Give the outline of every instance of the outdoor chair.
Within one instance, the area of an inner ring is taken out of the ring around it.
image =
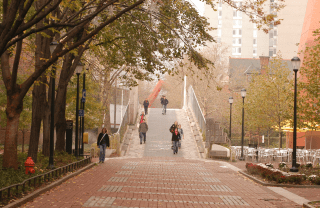
[[[319,165],[320,160],[320,150],[318,150],[314,153],[313,158],[313,167],[314,165],[315,167],[317,160]]]
[[[287,163],[288,159],[288,151],[283,149],[279,150],[276,151],[276,155],[275,157],[277,162],[277,159],[279,159],[279,162],[284,162],[284,158]]]
[[[251,161],[255,160],[253,159],[256,158],[256,153],[257,149],[253,148],[249,148],[248,150],[247,148],[246,154],[246,158],[247,158],[251,157]]]
[[[296,157],[297,161],[299,159],[300,164],[301,163],[301,159],[302,159],[304,163],[305,161],[305,155],[303,151],[299,149],[297,149],[296,153]]]
[[[273,157],[273,151],[269,149],[264,149],[263,151],[262,149],[259,155],[260,158],[266,162],[271,162],[271,158]]]

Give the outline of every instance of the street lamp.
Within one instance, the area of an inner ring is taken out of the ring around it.
[[[244,138],[244,101],[246,94],[246,89],[242,89],[241,91],[241,95],[243,99],[243,103],[242,114],[242,127],[241,142],[241,157],[238,159],[242,161],[244,160],[243,152]]]
[[[50,79],[51,79],[51,113],[50,132],[50,149],[49,164],[48,169],[54,169],[54,161],[53,157],[54,151],[54,111],[55,105],[54,107],[55,93],[55,81],[56,67],[55,62],[52,66],[52,75]],[[50,53],[53,54],[58,44],[58,42],[54,41],[50,43]]]
[[[80,61],[76,67],[75,71],[77,75],[77,88],[76,105],[76,118],[75,139],[75,156],[77,157],[79,154],[79,150],[78,135],[79,131],[78,127],[79,127],[78,121],[79,113],[79,76],[82,71],[84,65],[83,65]]]
[[[297,131],[296,133],[297,124],[297,120],[296,116],[297,112],[296,106],[297,102],[297,73],[300,67],[300,59],[297,57],[295,57],[291,59],[292,67],[293,65],[294,76],[295,80],[294,81],[294,120],[293,137],[293,145],[292,162],[292,168],[290,168],[290,172],[298,172],[298,168],[296,166],[296,139]]]
[[[231,143],[231,124],[232,110],[233,97],[229,97],[230,109],[230,118],[229,133],[229,137]]]

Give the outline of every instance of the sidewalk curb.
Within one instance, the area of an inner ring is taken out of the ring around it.
[[[244,171],[239,171],[237,172],[247,177],[248,178],[249,178],[261,185],[266,186],[280,187],[289,188],[320,188],[320,185],[298,185],[282,184],[273,184],[264,182],[248,174],[243,172]]]
[[[35,198],[41,194],[61,184],[71,178],[78,175],[88,169],[92,168],[96,163],[92,163],[88,165],[71,174],[64,177],[52,183],[47,186],[35,191],[20,199],[3,207],[4,208],[13,208],[18,207]]]
[[[310,201],[306,203],[303,203],[303,208],[317,208],[309,204],[309,203],[313,201]]]

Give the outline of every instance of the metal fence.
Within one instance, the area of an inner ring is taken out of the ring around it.
[[[62,167],[60,167],[40,175],[35,176],[28,179],[22,182],[23,183],[16,184],[0,189],[0,199],[1,203],[3,199],[10,199],[11,196],[15,196],[22,195],[29,189],[33,187],[34,188],[41,186],[41,184],[46,183],[44,182],[50,181],[50,179],[58,178],[65,174],[69,172],[71,172],[88,164],[91,163],[91,157],[87,157],[87,158],[67,165]]]
[[[206,121],[204,117],[200,106],[194,91],[191,85],[190,84],[188,91],[188,106],[192,111],[203,134],[204,133],[205,135],[206,129]]]

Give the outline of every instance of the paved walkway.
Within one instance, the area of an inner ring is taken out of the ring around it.
[[[106,162],[84,172],[78,176],[71,179],[59,186],[27,203],[22,207],[78,207],[111,207],[115,208],[140,207],[289,207],[301,207],[301,206],[265,187],[259,185],[245,178],[236,172],[237,168],[229,164],[210,160],[199,159],[191,133],[188,129],[188,124],[186,120],[186,115],[183,110],[168,110],[167,115],[161,115],[161,109],[150,109],[148,120],[149,130],[146,144],[140,145],[138,134],[134,133],[126,156],[119,158],[109,158]],[[182,123],[186,135],[178,154],[174,155],[171,149],[169,128],[175,120]]]

